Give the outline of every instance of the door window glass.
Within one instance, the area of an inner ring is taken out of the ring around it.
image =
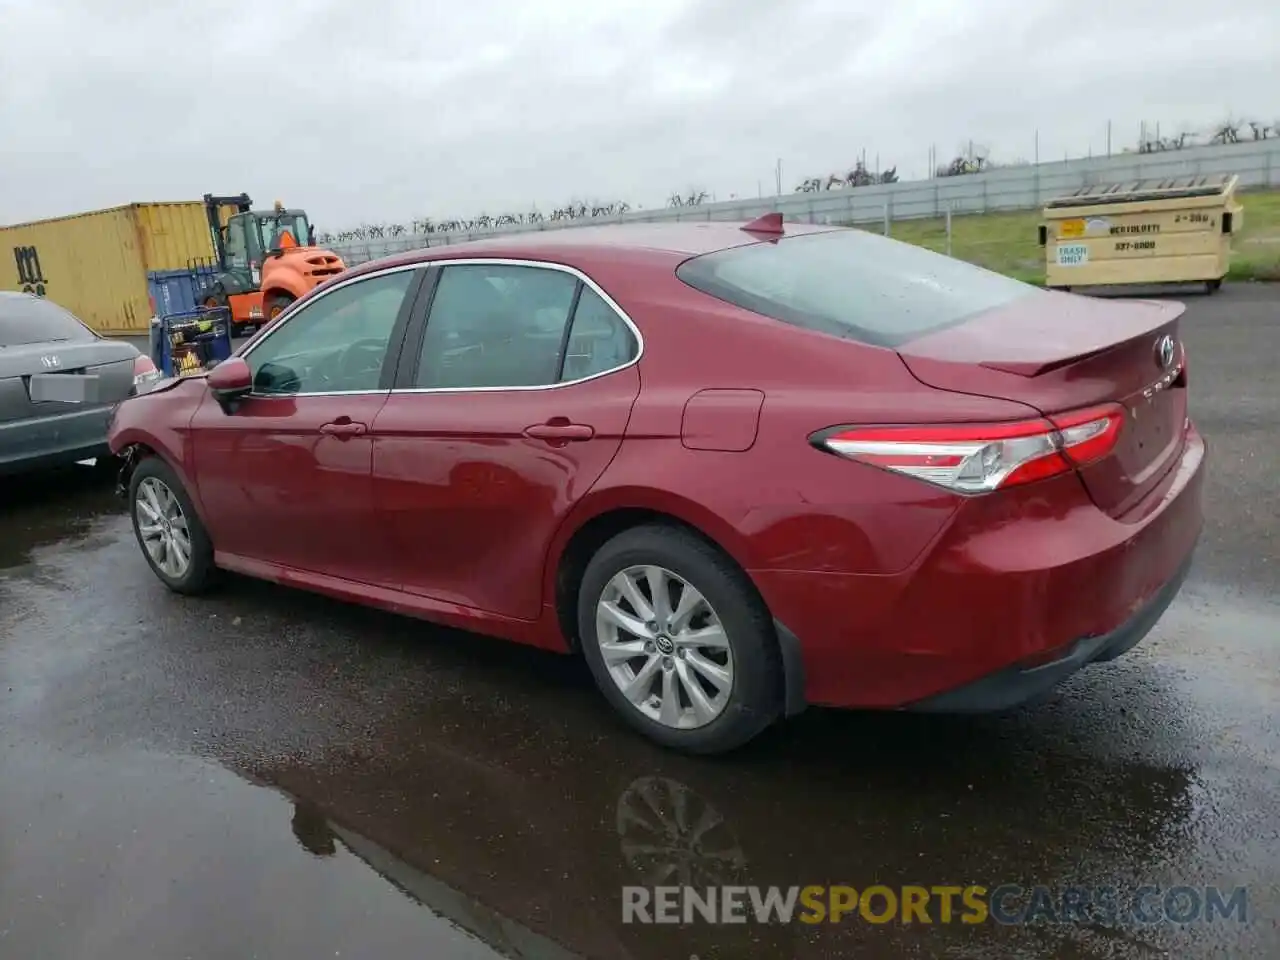
[[[470,264],[443,267],[428,317],[415,384],[422,388],[471,388],[549,385],[557,382],[565,329],[579,280],[564,271],[529,266]]]
[[[253,373],[253,390],[258,394],[328,393],[378,390],[383,366],[388,354],[392,333],[415,271],[404,270],[349,284],[323,296],[295,312],[245,358]]]

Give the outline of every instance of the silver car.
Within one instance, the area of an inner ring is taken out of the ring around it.
[[[113,410],[121,400],[143,390],[160,377],[151,360],[129,343],[102,338],[66,310],[47,300],[23,293],[0,291],[0,476],[109,456],[105,433]]]

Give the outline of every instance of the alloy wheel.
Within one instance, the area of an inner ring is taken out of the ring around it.
[[[145,549],[156,567],[167,576],[176,580],[184,576],[191,565],[192,553],[191,534],[181,505],[172,490],[161,480],[152,475],[142,480],[137,489],[135,504],[139,534]]]
[[[596,607],[596,635],[609,676],[632,705],[649,719],[673,729],[697,729],[710,723],[722,714],[733,688],[734,664],[729,641],[719,616],[703,594],[677,574],[661,566],[649,565],[624,568],[607,583]]]

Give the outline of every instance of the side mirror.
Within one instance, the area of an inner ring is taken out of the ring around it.
[[[225,412],[229,414],[234,413],[238,401],[250,393],[252,386],[252,373],[248,365],[242,358],[234,356],[223,361],[211,370],[207,376],[206,381],[216,400]]]

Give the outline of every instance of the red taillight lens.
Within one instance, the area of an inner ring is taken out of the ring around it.
[[[141,393],[156,381],[162,378],[162,374],[156,367],[154,363],[149,357],[141,355],[134,360],[133,378],[135,393]]]
[[[965,493],[981,493],[1058,475],[1101,458],[1113,449],[1123,422],[1123,409],[1116,405],[1106,405],[1041,419],[1008,423],[860,428],[840,428],[817,435],[819,444],[833,453]]]

